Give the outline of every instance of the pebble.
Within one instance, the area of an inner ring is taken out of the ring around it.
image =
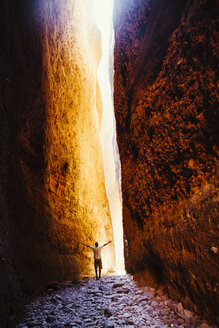
[[[208,324],[204,323],[202,323],[200,327],[203,328],[210,328],[210,326]]]
[[[188,310],[184,310],[184,313],[186,317],[191,318],[195,315],[190,311]]]
[[[107,317],[108,317],[112,316],[112,313],[110,309],[106,308],[104,311],[104,315]]]
[[[114,324],[113,323],[109,321],[105,321],[104,328],[114,328]]]
[[[61,327],[66,328],[127,328],[198,328],[215,328],[216,326],[210,325],[204,320],[199,320],[189,309],[184,309],[182,303],[178,303],[170,299],[164,294],[163,290],[157,290],[146,286],[142,288],[138,287],[131,275],[123,275],[121,276],[105,276],[98,280],[92,278],[80,281],[76,284],[72,284],[67,282],[61,284],[56,282],[49,284],[46,293],[38,297],[30,304],[26,305],[26,317],[24,322],[18,324],[15,328],[43,328],[57,328]]]

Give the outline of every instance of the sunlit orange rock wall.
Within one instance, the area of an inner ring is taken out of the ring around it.
[[[79,242],[93,243],[97,240],[104,242],[112,238],[111,220],[105,189],[101,147],[100,141],[101,99],[97,79],[97,67],[101,56],[100,35],[95,26],[91,14],[90,1],[56,1],[52,0],[40,1],[23,0],[19,1],[6,0],[1,3],[0,22],[0,76],[1,82],[0,105],[0,140],[1,144],[0,157],[1,164],[0,177],[0,207],[1,211],[0,234],[0,320],[2,325],[9,313],[13,314],[15,304],[21,304],[17,299],[18,295],[28,294],[46,285],[49,281],[69,279],[76,279],[80,273],[93,273],[92,255],[89,249],[85,249]],[[114,259],[112,246],[107,247],[105,269],[112,267]]]
[[[219,261],[218,248],[218,197],[216,189],[216,178],[218,127],[216,76],[216,16],[217,10],[216,1],[123,1],[115,0],[114,24],[115,28],[115,58],[114,97],[117,126],[118,142],[121,157],[124,227],[126,251],[126,266],[128,271],[134,273],[142,271],[145,279],[149,272],[159,282],[164,284],[171,297],[181,300],[184,304],[208,319],[217,322]]]

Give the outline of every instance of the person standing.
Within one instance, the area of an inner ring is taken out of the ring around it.
[[[112,242],[110,241],[100,246],[98,246],[98,242],[95,242],[95,246],[92,246],[82,243],[83,245],[92,249],[94,257],[94,265],[96,277],[96,279],[100,279],[101,277],[102,264],[101,253],[102,248]],[[98,267],[99,269],[99,277],[98,274]]]

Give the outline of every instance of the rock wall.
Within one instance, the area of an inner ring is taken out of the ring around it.
[[[0,322],[5,323],[7,317],[15,311],[15,304],[19,304],[18,297],[40,289],[49,281],[77,279],[79,274],[93,272],[92,255],[89,249],[80,246],[80,242],[93,243],[97,240],[103,242],[112,239],[111,217],[105,190],[101,147],[100,142],[101,99],[97,79],[97,67],[101,56],[100,35],[93,21],[90,0],[59,1],[49,0],[44,1],[12,0],[3,0],[0,16],[0,77],[1,81],[0,106],[0,139],[1,143],[0,160],[0,206],[1,210],[0,233]],[[105,251],[105,271],[114,266],[113,246],[109,246]]]
[[[127,271],[134,273],[141,272],[144,279],[148,276],[148,272],[160,283],[164,284],[171,297],[182,300],[184,304],[211,321],[218,322],[217,312],[218,304],[218,275],[219,269],[218,250],[218,231],[219,227],[218,216],[217,171],[218,150],[217,146],[218,132],[216,121],[218,117],[217,107],[216,50],[216,18],[217,8],[216,1],[199,0],[183,1],[123,1],[115,0],[114,24],[115,28],[115,55],[114,98],[118,140],[122,171],[122,182],[126,264]]]

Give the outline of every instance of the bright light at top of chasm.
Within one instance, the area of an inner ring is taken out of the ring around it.
[[[102,34],[109,33],[109,27],[112,22],[113,1],[114,0],[93,0],[93,5],[95,20],[98,26],[102,33]]]
[[[114,0],[93,0],[93,8],[95,20],[97,25],[100,30],[102,38],[102,56],[98,70],[98,79],[102,97],[102,111],[101,134],[102,149],[103,153],[104,169],[106,190],[110,208],[113,229],[115,252],[116,263],[115,270],[124,273],[124,261],[123,238],[122,213],[122,198],[120,190],[120,162],[116,139],[116,135],[114,111],[112,92],[113,88],[112,84],[113,68],[113,50],[114,44],[113,21],[113,12]]]

